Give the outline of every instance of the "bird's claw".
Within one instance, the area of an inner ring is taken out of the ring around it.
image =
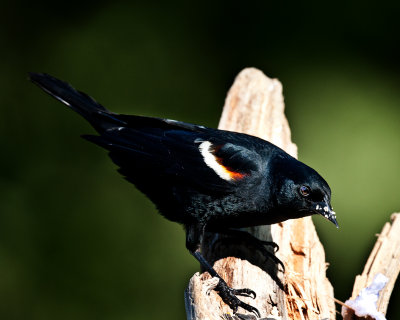
[[[255,300],[256,294],[253,290],[249,289],[234,289],[229,287],[224,280],[220,279],[216,289],[219,293],[219,294],[222,299],[233,311],[233,313],[236,313],[239,307],[247,311],[254,313],[258,317],[260,317],[260,314],[258,310],[250,305],[245,303],[237,298],[237,296],[244,296],[254,298]]]
[[[247,288],[241,289],[235,289],[231,288],[231,291],[234,295],[238,296],[242,296],[249,297],[253,299],[257,298],[256,297],[256,293],[252,290]]]
[[[256,237],[254,243],[258,249],[266,258],[270,258],[276,265],[280,265],[282,269],[282,272],[285,272],[285,267],[282,261],[274,255],[275,253],[279,251],[279,245],[272,241],[268,241],[258,240]],[[268,246],[273,248],[274,254],[271,254],[264,246]]]
[[[263,245],[265,246],[272,247],[275,254],[276,253],[279,251],[279,245],[276,243],[272,241],[264,241],[260,240]]]
[[[285,272],[285,267],[283,263],[280,259],[275,256],[275,253],[279,251],[279,245],[272,241],[267,241],[261,240],[246,231],[239,230],[235,229],[224,230],[219,233],[230,235],[237,238],[242,240],[253,246],[260,251],[263,256],[267,259],[271,259],[275,264],[280,266],[283,273]],[[271,247],[274,253],[272,253],[265,247]],[[225,238],[218,240],[224,242],[224,241],[229,242]],[[216,243],[215,242],[212,246],[213,251]]]

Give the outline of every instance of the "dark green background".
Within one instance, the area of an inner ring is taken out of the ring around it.
[[[237,73],[244,67],[258,67],[271,77],[278,77],[283,82],[287,114],[301,159],[319,171],[329,182],[333,191],[333,203],[341,228],[337,229],[318,216],[314,219],[330,264],[328,275],[334,285],[336,298],[343,300],[349,298],[356,273],[360,273],[378,233],[393,211],[399,210],[400,137],[400,83],[399,2],[331,1],[288,2],[268,1],[252,2],[176,1],[168,3],[82,2],[74,1],[64,2],[3,1],[0,12],[1,65],[0,74],[0,319],[184,319],[183,291],[191,275],[198,270],[198,265],[186,250],[182,228],[161,218],[147,199],[120,177],[103,150],[79,138],[80,134],[94,132],[84,120],[42,92],[27,80],[27,71],[47,72],[68,81],[116,112],[166,117],[216,127],[226,93]],[[389,309],[388,319],[400,318],[400,291],[397,286]]]

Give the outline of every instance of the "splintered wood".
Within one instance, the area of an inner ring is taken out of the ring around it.
[[[396,213],[391,216],[392,225],[388,222],[385,224],[377,240],[365,266],[362,274],[357,276],[354,285],[351,299],[355,299],[362,289],[366,288],[372,281],[376,274],[381,273],[386,276],[389,280],[385,287],[381,290],[377,304],[377,310],[385,315],[386,313],[389,301],[392,291],[398,275],[400,272],[400,213]],[[358,319],[366,319],[355,316],[351,310],[347,309],[344,318],[345,320]]]
[[[207,259],[214,264],[215,269],[229,285],[235,288],[250,288],[257,293],[257,299],[240,298],[245,302],[257,308],[263,317],[270,319],[295,320],[335,319],[335,310],[332,287],[326,276],[326,264],[324,251],[315,230],[311,217],[288,221],[270,226],[250,228],[251,233],[262,240],[273,241],[279,245],[280,249],[276,255],[285,264],[286,270],[284,274],[271,259],[264,259],[254,248],[250,249],[240,243],[236,243],[234,248],[224,245],[216,245],[220,237],[209,234],[202,249]],[[260,137],[277,145],[293,156],[297,157],[297,149],[291,140],[290,128],[284,113],[284,106],[281,83],[277,80],[268,78],[259,70],[251,68],[242,71],[237,77],[227,96],[219,127],[221,129],[241,132]],[[207,294],[210,276],[206,273],[201,275],[197,273],[191,279],[185,294],[185,300],[187,319],[239,319],[222,301],[218,295],[212,290]],[[239,313],[246,312],[239,308]]]

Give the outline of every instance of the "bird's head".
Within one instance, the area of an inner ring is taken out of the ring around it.
[[[279,207],[284,209],[289,216],[288,218],[297,218],[315,214],[321,215],[333,223],[338,227],[336,216],[331,205],[331,191],[327,182],[313,169],[293,158],[280,161],[278,173],[279,188],[277,202]]]

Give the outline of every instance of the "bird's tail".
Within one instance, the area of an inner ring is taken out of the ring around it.
[[[88,121],[89,121],[96,130],[100,132],[107,128],[111,118],[113,118],[113,114],[92,98],[86,94],[77,90],[67,83],[44,73],[29,73],[30,80],[46,92],[81,115]]]

